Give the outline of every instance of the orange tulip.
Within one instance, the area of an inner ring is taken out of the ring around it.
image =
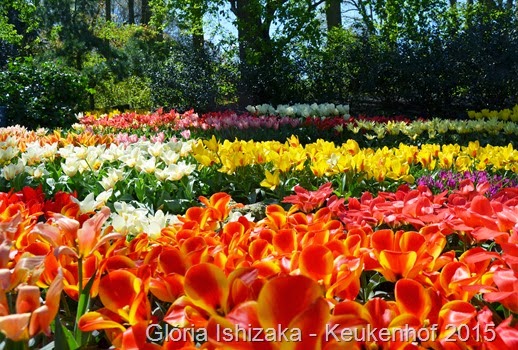
[[[377,258],[379,266],[374,269],[382,273],[387,280],[394,282],[400,278],[414,278],[434,261],[434,257],[427,252],[428,245],[424,236],[414,231],[403,232],[398,230],[395,234],[392,230],[380,230],[373,233],[371,237],[371,243],[373,251]]]
[[[301,272],[301,274],[309,277],[316,281],[322,281],[324,285],[329,285],[332,276],[333,268],[333,254],[329,249],[322,245],[311,245],[304,248],[301,253],[299,259],[299,265]]]
[[[222,270],[211,264],[202,263],[198,265],[192,266],[186,273],[184,285],[186,295],[192,302],[196,306],[207,311],[209,314],[228,313],[228,295],[229,291],[227,278]]]
[[[442,292],[444,296],[450,300],[457,300],[470,301],[475,294],[481,292],[487,292],[493,290],[491,286],[493,276],[493,272],[489,270],[489,265],[492,258],[496,255],[488,252],[481,248],[472,248],[464,253],[459,259],[460,260],[447,263],[440,272],[439,278],[436,284],[436,288]]]
[[[409,314],[415,316],[423,324],[432,308],[432,302],[430,296],[425,289],[420,283],[410,279],[401,279],[395,283],[395,298],[399,311],[403,314]]]
[[[211,212],[212,219],[217,221],[222,222],[227,218],[232,208],[229,205],[231,198],[229,194],[222,192],[213,194],[208,200],[205,196],[200,196],[199,199]]]
[[[7,314],[8,309],[4,305],[0,305],[0,331],[8,338],[14,341],[27,341],[41,332],[50,337],[50,326],[59,311],[59,305],[61,293],[63,286],[63,276],[60,271],[55,279],[49,287],[46,294],[45,305],[40,305],[40,291],[38,287],[29,285],[23,285],[18,287],[18,294],[16,300],[16,314]]]
[[[477,312],[474,306],[467,302],[458,300],[454,300],[443,305],[439,313],[439,335],[438,340],[443,346],[447,346],[447,342],[468,343],[474,343],[475,332],[470,331],[476,326],[476,318]]]
[[[289,334],[297,336],[296,332],[301,331],[302,341],[291,344],[290,348],[298,349],[309,348],[315,349],[320,347],[321,337],[325,330],[325,325],[329,318],[329,307],[322,295],[322,291],[316,282],[304,276],[291,276],[287,277],[278,277],[268,282],[261,291],[258,298],[258,314],[261,325],[265,328],[279,329],[283,330],[287,329]],[[316,334],[317,336],[310,337],[309,334]]]
[[[95,250],[112,239],[119,239],[124,237],[120,234],[116,233],[111,233],[101,236],[101,228],[103,224],[110,215],[110,209],[104,206],[100,211],[91,218],[87,220],[77,232],[77,248],[79,256],[88,256]]]

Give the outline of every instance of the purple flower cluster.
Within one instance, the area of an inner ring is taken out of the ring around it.
[[[514,179],[510,179],[496,174],[490,174],[485,171],[466,171],[461,173],[443,170],[442,170],[435,174],[422,176],[416,180],[416,185],[424,185],[428,187],[433,191],[442,192],[446,190],[451,191],[459,189],[459,184],[462,180],[469,179],[475,184],[487,182],[490,184],[490,188],[486,194],[487,196],[491,197],[497,193],[500,189],[508,187],[518,187],[518,181]]]

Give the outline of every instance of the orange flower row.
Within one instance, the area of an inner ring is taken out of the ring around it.
[[[513,348],[518,345],[518,327],[513,324],[512,316],[504,320],[493,308],[497,302],[509,312],[518,313],[518,252],[516,235],[518,231],[518,190],[505,190],[492,199],[482,196],[484,188],[465,183],[461,190],[451,195],[433,195],[424,186],[414,191],[404,186],[394,193],[382,193],[376,198],[366,192],[360,199],[350,198],[348,203],[331,195],[329,184],[313,192],[298,188],[295,195],[285,199],[294,206],[287,210],[277,204],[266,207],[266,218],[255,223],[242,216],[236,221],[227,221],[231,208],[229,194],[218,193],[209,198],[200,197],[203,207],[189,208],[178,224],[166,227],[155,241],[143,233],[129,241],[104,223],[111,213],[106,207],[94,215],[78,217],[71,204],[54,206],[59,212],[45,213],[46,222],[36,222],[45,207],[52,208],[52,203],[29,199],[17,194],[0,194],[1,241],[0,264],[4,294],[0,294],[0,330],[13,340],[28,339],[41,331],[46,332],[57,311],[61,290],[70,298],[77,300],[91,280],[90,298],[97,298],[96,306],[80,317],[78,326],[83,332],[102,331],[116,348],[192,349],[200,342],[205,349],[325,349],[378,347],[388,349]],[[462,237],[468,248],[461,254],[448,249],[448,236]],[[47,289],[44,316],[35,316],[41,313],[34,285]],[[386,291],[369,289],[367,277],[382,275]],[[490,251],[481,247],[479,243],[493,237],[502,250]],[[5,294],[18,292],[16,309],[9,308]],[[27,327],[13,329],[8,321],[15,318]]]

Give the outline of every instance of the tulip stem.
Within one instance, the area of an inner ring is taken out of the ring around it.
[[[64,294],[60,299],[62,305],[64,310],[67,317],[70,317],[72,313],[71,312],[70,308],[66,299],[66,294]]]
[[[80,296],[82,293],[83,272],[82,265],[82,257],[79,257],[78,262],[78,295]]]
[[[15,314],[16,312],[15,303],[15,299],[13,293],[7,293],[7,300],[9,309],[9,313],[11,314]]]
[[[81,338],[81,332],[79,329],[79,322],[80,318],[82,315],[82,310],[78,310],[81,308],[82,295],[83,289],[82,287],[83,277],[82,257],[79,257],[78,262],[78,309],[76,313],[76,316],[74,330],[74,334],[76,341],[80,342]]]
[[[365,273],[362,273],[360,277],[361,281],[361,287],[363,303],[365,303],[368,301],[369,297],[370,291],[367,290],[367,281]]]

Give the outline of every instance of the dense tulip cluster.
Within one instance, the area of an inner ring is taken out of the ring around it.
[[[25,130],[18,135],[5,136],[0,143],[0,185],[3,191],[28,185],[35,187],[41,185],[47,194],[63,191],[77,191],[82,202],[82,208],[99,208],[106,204],[134,200],[146,205],[145,210],[155,217],[159,209],[167,209],[179,214],[193,204],[198,196],[216,192],[232,183],[246,191],[268,189],[271,196],[279,189],[287,194],[301,176],[308,178],[311,185],[317,186],[324,181],[341,181],[345,175],[352,181],[385,181],[413,183],[416,173],[450,170],[457,172],[478,171],[518,173],[518,152],[511,146],[482,146],[476,141],[467,146],[426,144],[421,147],[401,144],[396,148],[361,148],[356,141],[350,140],[340,145],[323,140],[303,145],[293,136],[283,143],[275,141],[258,142],[237,140],[220,142],[213,137],[209,140],[190,140],[165,139],[164,135],[157,135],[151,140],[123,135],[67,134],[55,133],[41,136]],[[513,183],[508,181],[506,187]]]
[[[180,114],[174,111],[166,112],[160,110],[149,114],[127,113],[98,116],[90,114],[80,117],[80,123],[73,126],[77,131],[91,130],[102,133],[123,131],[130,132],[186,131],[204,137],[214,133],[219,133],[220,137],[232,140],[236,137],[243,138],[243,131],[254,132],[251,136],[261,134],[269,135],[283,129],[288,136],[292,134],[309,137],[317,130],[323,132],[316,138],[328,136],[345,141],[349,137],[355,137],[357,141],[368,142],[375,140],[389,139],[398,142],[413,143],[419,140],[440,140],[452,135],[470,135],[470,140],[480,139],[481,134],[490,141],[498,141],[496,135],[503,134],[507,137],[518,134],[518,123],[514,121],[500,120],[496,118],[490,118],[486,120],[445,120],[436,118],[428,120],[419,119],[413,121],[404,117],[359,117],[337,116],[319,117],[315,116],[297,117],[282,115],[259,115],[245,113],[239,114],[233,111],[213,112],[202,115],[190,111]]]
[[[518,105],[516,105],[511,109],[505,109],[498,111],[494,110],[484,109],[478,112],[476,111],[468,111],[468,117],[471,119],[497,119],[506,121],[510,120],[514,122],[518,122]]]
[[[287,106],[281,106],[282,116],[239,115],[227,112],[198,116],[195,112],[111,115],[99,118],[87,115],[75,132],[35,130],[13,127],[0,129],[0,347],[7,349],[35,348],[202,349],[509,349],[518,347],[518,205],[518,150],[502,136],[518,133],[516,123],[496,121],[414,121],[394,119],[295,118]],[[307,136],[265,141],[224,140],[225,130],[270,130],[280,131],[305,129],[358,134],[366,140],[384,140],[399,133],[416,142],[364,147],[358,139],[333,142]],[[506,147],[477,142],[430,144],[440,134],[462,139],[465,132],[492,134]],[[199,130],[207,131],[209,138],[196,138]],[[336,115],[331,105],[321,107]],[[418,141],[426,133],[428,142]]]
[[[361,149],[355,141],[350,140],[340,146],[321,140],[303,147],[297,138],[293,137],[285,143],[275,142],[251,142],[239,141],[218,143],[215,139],[200,141],[193,147],[193,156],[201,164],[205,166],[220,164],[220,172],[233,173],[239,167],[256,164],[272,164],[273,172],[282,173],[294,170],[302,170],[307,164],[316,177],[330,176],[346,172],[363,173],[366,177],[381,181],[385,179],[413,181],[409,168],[417,165],[428,170],[453,168],[457,171],[493,169],[503,169],[518,173],[518,152],[511,146],[505,147],[481,146],[476,142],[464,147],[457,145],[438,145],[408,146],[400,143],[399,148]],[[266,187],[277,187],[280,178],[271,176],[271,171],[266,170]]]
[[[41,191],[26,188],[21,192],[0,194],[2,293],[0,299],[0,330],[9,340],[25,342],[40,332],[50,335],[49,325],[55,317],[67,317],[58,313],[60,302],[91,300],[77,316],[76,339],[81,340],[83,332],[101,331],[116,348],[194,349],[197,344],[207,349],[279,349],[288,346],[299,349],[363,348],[368,347],[418,349],[432,348],[459,349],[468,347],[484,349],[513,348],[517,346],[518,330],[509,314],[518,312],[518,253],[518,188],[505,189],[491,198],[484,197],[489,185],[483,183],[475,187],[468,179],[454,193],[435,195],[424,185],[414,190],[405,185],[393,193],[384,192],[375,197],[366,191],[360,198],[336,198],[329,183],[312,192],[296,186],[295,194],[284,198],[291,208],[274,205],[267,206],[265,219],[255,222],[243,216],[228,220],[233,207],[228,194],[219,192],[209,198],[201,197],[202,207],[193,207],[153,238],[144,231],[131,240],[105,222],[111,214],[108,208],[82,214],[72,195],[61,193],[46,201]],[[39,303],[40,288],[46,291],[45,305]]]

